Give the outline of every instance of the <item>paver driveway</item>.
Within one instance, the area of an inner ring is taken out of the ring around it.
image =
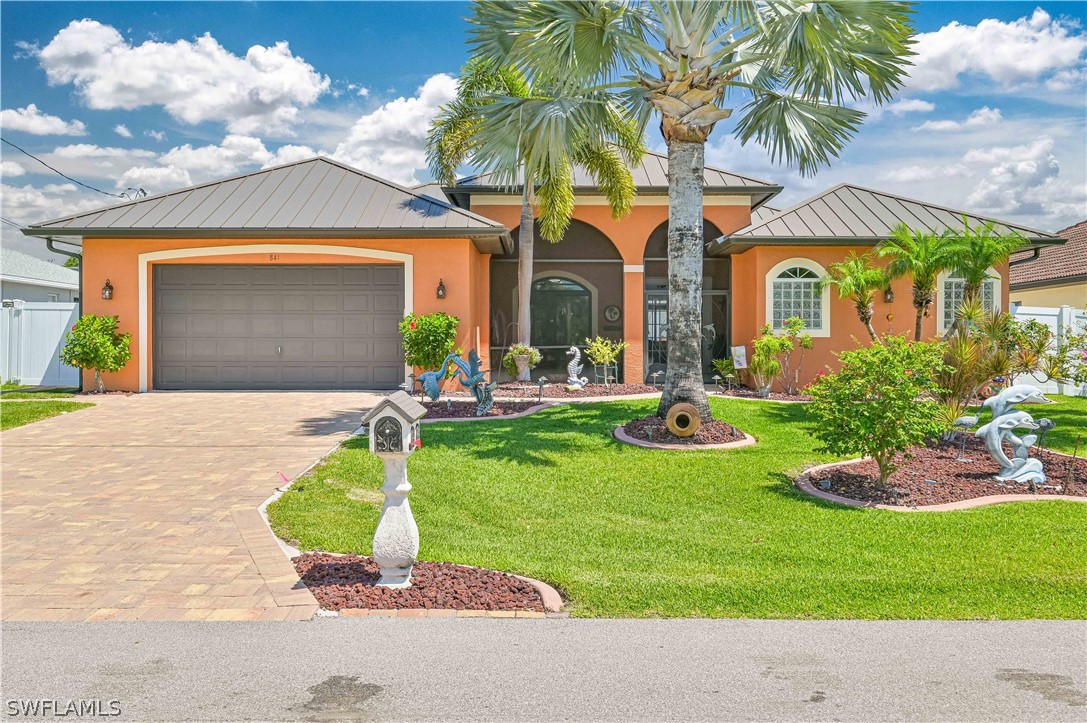
[[[357,427],[362,413],[380,398],[368,393],[284,392],[280,393],[161,393],[101,398],[98,406],[3,432],[2,440],[2,614],[4,620],[68,620],[287,619],[308,618],[316,612],[316,601],[302,585],[256,509],[286,478],[293,479]]]

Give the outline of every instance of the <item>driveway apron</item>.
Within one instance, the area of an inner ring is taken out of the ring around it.
[[[257,509],[287,479],[295,478],[357,428],[363,411],[375,405],[380,395],[357,392],[222,393],[158,393],[100,398],[97,406],[3,432],[2,437],[2,527],[0,533],[3,620],[270,620],[307,619],[317,612],[316,600],[302,584]]]

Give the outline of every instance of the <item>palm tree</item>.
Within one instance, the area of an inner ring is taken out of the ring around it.
[[[873,265],[868,255],[859,256],[851,251],[845,260],[832,264],[828,268],[829,276],[820,282],[820,288],[829,285],[837,286],[839,298],[848,298],[854,303],[859,319],[865,326],[873,341],[878,343],[879,339],[872,324],[874,313],[874,301],[876,293],[885,288],[888,282],[887,274],[883,268]]]
[[[891,237],[880,243],[876,249],[877,256],[891,259],[886,271],[890,280],[909,275],[912,279],[913,304],[916,310],[915,341],[921,341],[923,320],[933,302],[939,274],[953,267],[955,260],[954,242],[950,230],[937,234],[926,231],[913,231],[904,224],[900,224],[893,232]]]
[[[944,340],[950,339],[963,323],[962,309],[981,301],[983,286],[992,277],[988,269],[1007,262],[1012,254],[1027,244],[1027,239],[1014,230],[1004,234],[997,233],[994,221],[987,221],[976,227],[971,227],[968,218],[963,216],[964,229],[954,233],[952,267],[956,276],[963,280],[963,299],[954,322],[945,335]]]
[[[629,213],[637,190],[629,166],[639,163],[645,151],[640,130],[618,103],[611,99],[576,113],[558,113],[542,82],[532,83],[516,68],[475,57],[463,66],[455,98],[440,109],[429,130],[426,149],[430,169],[439,182],[455,185],[457,168],[467,163],[492,172],[499,184],[523,184],[519,240],[517,341],[530,345],[535,209],[539,208],[541,236],[552,243],[560,241],[569,225],[575,204],[572,168],[577,164],[589,173],[607,198],[614,218],[619,219]],[[539,156],[557,154],[562,161],[556,166],[540,162]],[[512,101],[527,101],[511,114]]]
[[[784,159],[809,175],[838,155],[866,115],[850,105],[862,95],[879,104],[889,99],[904,77],[910,51],[910,3],[869,0],[831,0],[815,3],[793,0],[735,1],[699,0],[593,1],[539,0],[524,2],[477,0],[471,16],[471,42],[479,55],[523,69],[545,68],[571,92],[620,93],[644,124],[654,110],[659,113],[669,161],[669,342],[665,386],[658,412],[662,416],[677,402],[691,402],[705,419],[712,419],[702,379],[701,348],[703,174],[705,142],[718,121],[728,119],[740,105],[734,132],[741,144],[753,140],[768,149],[774,161]]]

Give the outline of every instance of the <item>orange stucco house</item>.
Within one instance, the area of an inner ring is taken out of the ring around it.
[[[395,389],[408,378],[396,323],[407,313],[447,312],[460,318],[458,345],[476,349],[496,375],[504,348],[515,340],[517,246],[520,191],[491,184],[480,175],[445,189],[431,184],[409,189],[323,157],[285,165],[30,226],[26,235],[83,242],[83,313],[119,316],[121,328],[133,335],[132,361],[105,381],[111,389]],[[832,352],[857,344],[866,334],[850,305],[815,287],[828,266],[851,250],[867,251],[901,221],[914,228],[961,227],[963,212],[853,186],[838,186],[782,211],[768,204],[782,187],[718,169],[705,169],[703,355],[708,378],[711,359],[729,356],[731,346],[748,345],[763,325],[800,314],[816,342],[805,363],[805,377],[833,361]],[[630,216],[615,222],[598,190],[577,173],[577,208],[569,230],[560,244],[536,243],[531,340],[545,355],[539,373],[562,379],[566,348],[596,334],[629,342],[620,370],[624,382],[639,382],[665,366],[667,355],[667,160],[650,153],[634,173],[639,195]],[[914,318],[909,278],[895,282],[876,306],[876,327],[881,332],[911,332]],[[942,278],[926,333],[934,335],[946,327],[961,292],[961,282]],[[991,305],[1008,308],[1008,268],[996,268],[984,296]],[[1004,223],[1039,246],[1061,242],[1057,235]],[[969,213],[971,224],[989,220]]]

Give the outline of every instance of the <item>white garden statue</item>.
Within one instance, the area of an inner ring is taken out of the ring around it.
[[[567,353],[572,358],[567,367],[568,372],[567,387],[572,390],[583,388],[589,381],[586,377],[582,377],[581,374],[584,366],[581,362],[581,351],[575,346],[571,346]]]
[[[411,487],[407,477],[407,458],[422,445],[419,433],[419,421],[426,413],[427,409],[401,390],[385,398],[362,419],[369,425],[370,452],[383,459],[385,476],[382,489],[385,499],[373,543],[373,556],[380,568],[381,577],[376,585],[394,588],[410,587],[412,567],[418,555],[420,541],[418,528],[412,514],[408,498]]]
[[[1004,482],[1010,481],[1043,484],[1047,479],[1040,459],[1029,457],[1029,451],[1038,439],[1037,434],[1026,434],[1021,437],[1013,432],[1017,429],[1037,430],[1041,426],[1029,413],[1013,408],[1018,404],[1038,404],[1053,403],[1035,387],[1030,385],[1015,385],[984,401],[984,407],[991,409],[993,416],[992,420],[978,429],[974,435],[984,439],[989,453],[1002,466],[995,479]],[[1009,458],[1002,446],[1005,439],[1013,447],[1013,457]]]

